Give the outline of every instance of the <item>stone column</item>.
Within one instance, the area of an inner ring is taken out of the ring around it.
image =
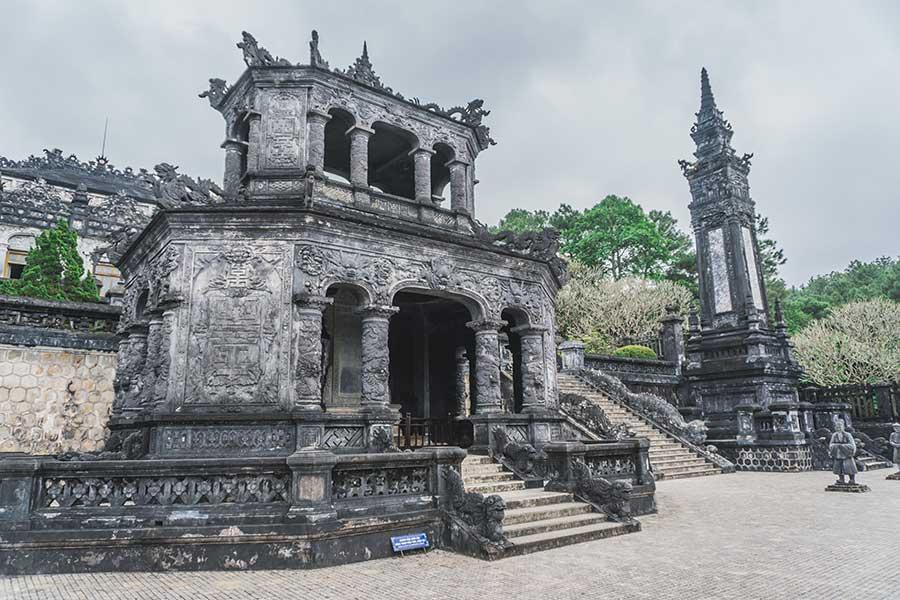
[[[350,139],[350,182],[355,186],[368,187],[368,142],[370,137],[374,134],[373,130],[360,126],[354,126],[346,132]]]
[[[434,153],[434,151],[423,148],[416,148],[409,153],[413,158],[414,162],[415,186],[415,200],[421,203],[431,203],[432,193],[431,170],[431,158]]]
[[[248,135],[247,158],[247,173],[254,173],[258,171],[259,166],[261,127],[261,115],[252,112],[248,117]]]
[[[324,169],[325,149],[325,127],[328,121],[332,118],[329,114],[316,110],[312,110],[307,113],[309,130],[308,139],[308,159],[307,164],[313,166],[317,174],[322,174]]]
[[[137,408],[139,400],[138,394],[142,388],[141,382],[143,378],[147,347],[147,336],[145,332],[137,330],[133,330],[128,333],[128,337],[120,343],[117,358],[117,367],[114,381],[115,397],[113,409],[114,414],[126,410]]]
[[[294,325],[292,339],[293,348],[294,396],[293,403],[294,409],[320,411],[322,406],[322,376],[323,372],[322,325],[323,311],[332,303],[333,299],[321,296],[303,295],[295,295],[293,299],[293,319]]]
[[[512,328],[512,332],[519,335],[519,344],[521,357],[519,373],[520,379],[520,388],[522,392],[522,413],[540,412],[546,409],[544,357],[543,338],[546,328],[538,326],[525,325]]]
[[[162,311],[161,322],[158,338],[158,350],[156,358],[156,373],[151,401],[154,406],[163,407],[168,399],[170,372],[173,357],[172,346],[173,339],[172,335],[175,328],[176,312],[173,307],[169,307]]]
[[[470,367],[466,349],[460,346],[456,351],[455,395],[457,408],[457,415],[463,417],[469,415],[469,409],[468,405],[469,395],[468,381],[469,377]]]
[[[363,409],[372,411],[387,410],[390,401],[389,378],[389,329],[390,317],[399,311],[398,307],[373,305],[357,309],[362,318],[361,366],[362,386],[362,405]]]
[[[161,314],[157,313],[150,317],[146,342],[146,358],[143,371],[143,384],[141,396],[139,402],[141,408],[150,408],[154,405],[157,375],[163,356],[163,330],[164,322]]]
[[[463,212],[468,212],[466,170],[467,164],[461,161],[453,159],[446,164],[450,171],[451,201],[451,210]]]
[[[238,191],[242,174],[242,166],[243,158],[247,148],[247,144],[236,139],[226,139],[221,146],[225,151],[225,170],[223,180],[223,189],[226,194],[231,195],[236,195]]]
[[[473,409],[474,414],[487,414],[501,412],[502,398],[500,384],[500,353],[498,335],[500,329],[505,326],[507,322],[496,320],[480,320],[467,323],[468,327],[475,331],[475,401]]]

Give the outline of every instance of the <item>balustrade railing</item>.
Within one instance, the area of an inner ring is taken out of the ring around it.
[[[900,420],[900,383],[895,382],[880,384],[856,384],[827,387],[804,387],[799,390],[800,400],[814,404],[825,403],[845,403],[851,407],[851,415],[854,419],[894,421]]]
[[[400,424],[395,427],[395,439],[397,447],[403,450],[413,450],[427,446],[450,445],[454,443],[455,423],[452,415],[436,418],[413,417],[408,411],[403,417]]]

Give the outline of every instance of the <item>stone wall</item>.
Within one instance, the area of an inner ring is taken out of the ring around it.
[[[118,338],[114,332],[121,309],[104,304],[66,303],[15,297],[0,296],[0,452],[24,452],[32,454],[55,454],[71,451],[94,451],[101,445],[105,436],[105,426],[112,403]]]
[[[42,347],[24,348],[0,344],[0,452],[24,452],[32,454],[56,454],[69,451],[92,451],[101,446],[105,436],[105,425],[113,400],[113,381],[116,365],[116,353],[101,351]]]

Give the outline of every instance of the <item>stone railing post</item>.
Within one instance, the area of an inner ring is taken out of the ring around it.
[[[29,519],[32,507],[35,501],[35,494],[40,494],[39,487],[35,481],[38,476],[42,460],[33,457],[19,456],[10,456],[0,460],[0,531],[26,530],[31,528]]]
[[[475,404],[473,414],[487,414],[501,412],[502,398],[500,383],[500,365],[499,330],[506,325],[506,321],[492,320],[485,320],[467,322],[467,326],[475,332]]]
[[[408,153],[413,157],[414,165],[415,198],[417,202],[432,204],[431,158],[435,151],[423,148],[417,148]]]
[[[247,144],[236,139],[229,138],[224,141],[221,146],[225,151],[225,168],[223,180],[223,191],[230,196],[236,195],[239,189],[241,176],[243,175],[242,170],[243,157],[247,149]]]
[[[320,411],[322,404],[322,379],[323,373],[322,322],[324,310],[332,303],[333,299],[321,296],[298,294],[293,297],[293,333],[292,337],[294,385],[294,409],[304,411]]]
[[[684,357],[685,349],[684,345],[683,324],[683,317],[679,314],[675,306],[670,306],[666,308],[667,312],[666,316],[661,319],[661,336],[660,336],[662,355],[660,358],[676,364],[676,373],[680,375]]]
[[[467,192],[467,182],[466,177],[467,163],[455,159],[445,163],[450,171],[451,201],[451,210],[468,213]]]
[[[575,475],[573,467],[575,461],[584,459],[588,447],[582,442],[560,441],[546,443],[542,449],[546,455],[549,481],[544,488],[549,491],[572,492],[575,488]]]
[[[559,352],[561,357],[562,371],[576,371],[585,368],[585,345],[577,341],[564,341],[559,346]]]
[[[307,164],[314,167],[316,174],[321,175],[324,170],[325,146],[325,128],[328,121],[332,118],[329,114],[316,110],[312,110],[307,113],[309,130],[308,145],[308,160]]]
[[[519,335],[520,358],[520,388],[522,392],[522,413],[528,413],[541,412],[546,410],[545,377],[543,338],[547,329],[541,326],[523,325],[510,330]]]
[[[337,462],[337,456],[330,452],[313,449],[296,452],[285,459],[292,473],[291,482],[291,506],[285,518],[288,522],[317,523],[336,519],[337,515],[332,505],[332,488],[333,470]]]
[[[375,132],[373,130],[360,126],[354,126],[347,131],[347,134],[350,138],[350,181],[352,185],[359,187],[368,187],[368,145],[369,139]]]
[[[377,411],[387,410],[390,403],[389,374],[389,325],[391,316],[399,311],[399,307],[371,305],[357,309],[362,318],[361,360],[362,392],[362,406],[364,410]]]

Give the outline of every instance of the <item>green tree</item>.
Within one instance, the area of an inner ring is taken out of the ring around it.
[[[660,219],[663,229],[635,203],[628,198],[610,195],[593,207],[578,215],[563,237],[562,250],[587,266],[598,269],[603,275],[616,279],[632,276],[654,279],[662,279],[672,261],[673,247],[678,244],[665,236],[664,229],[669,225],[665,219]]]
[[[77,234],[64,220],[60,220],[56,226],[41,233],[35,240],[34,247],[29,251],[21,279],[0,281],[0,293],[63,301],[100,301],[98,290],[93,277],[85,276],[83,261],[77,250]]]
[[[515,233],[522,233],[532,231],[540,231],[550,225],[549,221],[550,215],[544,210],[531,211],[524,209],[513,209],[506,214],[500,221],[497,226],[492,228],[493,231],[511,231]]]
[[[852,302],[880,299],[886,299],[900,302],[900,258],[881,257],[869,263],[853,260],[846,269],[811,278],[805,285],[783,290],[783,303],[786,321],[790,332],[794,333],[801,330],[814,321],[827,317],[836,308]]]

